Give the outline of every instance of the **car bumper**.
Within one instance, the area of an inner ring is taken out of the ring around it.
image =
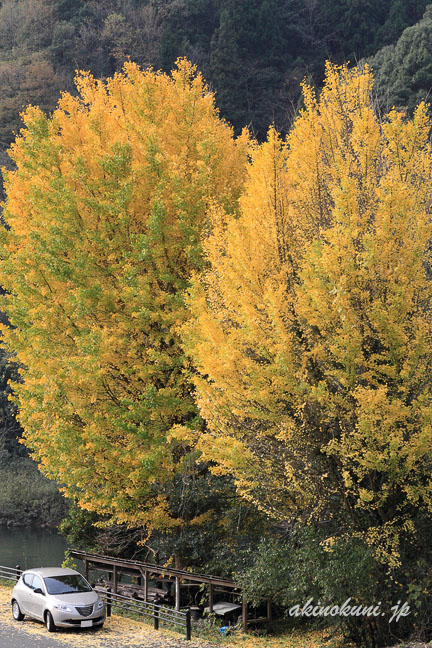
[[[84,617],[80,615],[76,615],[72,613],[55,610],[52,613],[55,625],[59,627],[73,627],[77,628],[82,627],[94,627],[103,624],[105,620],[105,614],[104,609],[96,612],[88,617]]]

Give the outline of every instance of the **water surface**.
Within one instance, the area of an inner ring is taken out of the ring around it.
[[[18,565],[23,569],[42,567],[60,566],[64,559],[64,554],[66,547],[66,542],[64,538],[56,533],[46,529],[11,529],[0,526],[0,565],[11,567]]]

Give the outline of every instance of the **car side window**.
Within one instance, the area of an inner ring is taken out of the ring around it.
[[[39,576],[35,575],[31,586],[33,590],[38,589],[38,588],[42,590],[42,593],[44,590],[42,582],[42,581]]]
[[[24,584],[31,588],[32,586],[33,580],[35,577],[35,575],[33,574],[26,574],[23,576],[23,580]]]

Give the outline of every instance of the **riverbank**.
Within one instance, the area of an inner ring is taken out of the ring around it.
[[[28,458],[17,458],[7,465],[0,464],[0,482],[3,486],[0,490],[0,526],[15,527],[27,527],[36,526],[40,528],[46,527],[55,529],[67,513],[67,503],[58,490],[57,484],[45,478],[39,471],[35,462]]]

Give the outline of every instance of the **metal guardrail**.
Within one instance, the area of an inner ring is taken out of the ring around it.
[[[185,630],[187,640],[191,640],[191,614],[189,609],[185,611],[181,611],[151,603],[146,602],[130,597],[113,593],[109,587],[105,589],[95,588],[106,602],[106,608],[107,616],[111,616],[111,608],[114,607],[134,612],[142,616],[152,618],[154,622],[154,629],[159,630],[159,622],[181,627]]]
[[[16,568],[12,568],[4,566],[0,566],[0,579],[9,580],[13,582],[17,582],[22,572],[21,566],[17,565]]]
[[[191,640],[191,615],[190,610],[181,611],[151,603],[146,603],[143,601],[111,592],[110,588],[103,589],[95,588],[105,601],[107,616],[111,616],[111,609],[114,607],[134,612],[141,616],[153,618],[154,627],[157,631],[161,622],[183,628],[186,634],[186,640]],[[0,579],[17,582],[22,572],[22,570],[19,565],[13,568],[0,565]]]

